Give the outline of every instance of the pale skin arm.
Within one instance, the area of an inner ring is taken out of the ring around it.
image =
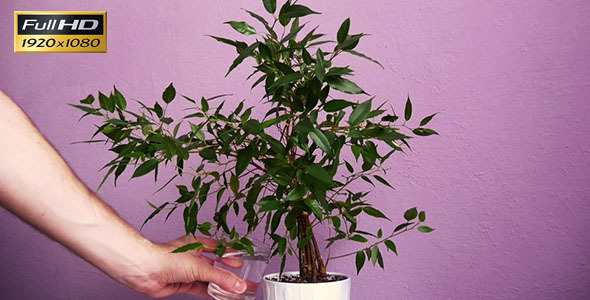
[[[0,148],[0,205],[61,244],[117,281],[132,289],[153,297],[162,297],[181,292],[207,297],[206,282],[215,282],[224,289],[240,293],[244,292],[246,288],[245,282],[230,272],[212,266],[212,261],[198,252],[175,254],[170,252],[184,243],[184,238],[160,245],[154,244],[142,236],[122,219],[83,184],[79,180],[52,146],[45,139],[19,107],[6,95],[0,90],[0,140],[3,144]],[[199,241],[212,246],[216,246],[216,241],[200,238]],[[224,261],[224,263],[237,267],[240,262]]]

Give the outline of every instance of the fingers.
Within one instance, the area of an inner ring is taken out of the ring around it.
[[[186,291],[186,293],[197,296],[205,298],[209,298],[212,299],[212,297],[208,294],[207,289],[208,284],[206,283],[198,282],[194,282],[191,287],[191,288]]]
[[[191,236],[187,240],[185,236],[182,236],[177,239],[170,242],[168,244],[172,245],[175,249],[184,245],[188,243],[194,243],[199,242],[206,246],[198,251],[203,252],[212,253],[217,246],[218,241],[214,239],[207,238],[201,237],[195,238]]]
[[[189,236],[188,240],[184,235],[176,239],[169,243],[172,243],[176,245],[183,245],[189,243],[199,242],[209,247],[213,247],[213,248],[217,246],[217,240],[209,238],[202,237],[198,237],[196,238],[192,236]]]
[[[161,291],[148,295],[155,298],[161,298],[170,296],[174,294],[181,293],[186,293],[197,296],[205,298],[212,298],[207,292],[207,288],[208,284],[201,282],[192,282],[188,283],[177,283],[166,285]]]
[[[190,293],[191,290],[193,290],[194,286],[199,284],[201,285],[205,285],[204,283],[194,282],[178,282],[172,283],[166,285],[162,287],[158,290],[146,294],[154,298],[160,298],[167,297],[174,294],[179,293]],[[207,294],[205,286],[205,290],[204,294]],[[198,290],[198,288],[195,289]]]
[[[217,246],[218,241],[213,239],[201,237],[195,238],[191,237],[190,240],[191,243],[198,242],[204,244],[205,246],[206,247],[202,248],[203,252],[205,252],[212,253]]]
[[[230,272],[216,267],[203,264],[198,272],[198,278],[195,279],[198,281],[202,281],[215,283],[223,289],[229,291],[240,294],[246,291],[247,286],[246,282],[236,275]]]
[[[200,255],[203,252],[212,253],[217,246],[218,241],[213,239],[200,237],[196,238],[190,236],[188,243],[192,243],[197,242],[203,243],[206,247],[192,253]],[[241,258],[233,257],[224,257],[222,258],[216,257],[216,261],[217,261],[225,265],[230,267],[239,269],[243,266],[243,262]],[[225,253],[239,252],[236,250],[231,248],[227,248]],[[183,242],[182,246],[187,243],[184,237],[177,239]]]
[[[243,262],[241,258],[235,257],[227,257],[219,258],[221,257],[216,257],[216,261],[221,263],[227,266],[238,269],[243,267]]]
[[[175,249],[184,245],[188,243],[193,243],[198,242],[204,244],[205,246],[204,248],[194,251],[187,252],[197,256],[201,256],[201,252],[212,253],[217,246],[218,241],[213,239],[200,237],[196,238],[191,236],[187,241],[183,235],[181,237],[168,243],[168,245]],[[227,266],[238,269],[243,266],[243,262],[241,258],[233,257],[224,257],[222,258],[216,257],[216,261],[217,261]],[[227,248],[225,253],[239,252],[236,250],[231,248]]]

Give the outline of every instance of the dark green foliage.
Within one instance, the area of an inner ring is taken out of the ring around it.
[[[303,238],[298,231],[298,217],[309,216],[313,223],[327,224],[333,234],[327,240],[328,247],[338,241],[349,240],[364,246],[361,250],[341,256],[356,255],[356,266],[359,273],[367,260],[383,268],[383,258],[379,249],[380,244],[397,254],[396,246],[390,239],[399,234],[414,229],[430,233],[432,228],[422,225],[426,213],[413,208],[403,214],[405,221],[395,227],[383,212],[370,204],[367,197],[372,186],[394,188],[384,177],[387,163],[394,154],[409,148],[409,141],[411,137],[437,135],[436,131],[425,127],[436,114],[429,115],[421,120],[419,127],[409,127],[413,112],[411,100],[407,98],[402,119],[353,82],[354,70],[349,66],[336,66],[334,58],[343,55],[355,55],[379,64],[376,60],[353,50],[365,34],[351,34],[351,22],[348,18],[339,26],[334,50],[321,49],[328,41],[314,29],[307,31],[298,19],[319,14],[303,5],[286,2],[277,10],[277,1],[263,0],[264,9],[275,16],[269,17],[270,23],[263,17],[251,12],[245,11],[268,31],[262,33],[246,22],[225,22],[249,39],[248,43],[228,38],[212,36],[217,41],[235,47],[237,54],[225,76],[250,57],[255,64],[252,75],[253,87],[263,88],[266,107],[246,107],[223,95],[197,100],[184,96],[185,101],[172,102],[176,97],[176,89],[172,83],[163,91],[161,101],[152,104],[139,101],[139,110],[127,110],[127,100],[116,87],[108,96],[98,92],[98,106],[92,94],[73,106],[83,111],[84,116],[93,115],[103,118],[94,135],[100,135],[101,141],[107,141],[116,157],[105,165],[107,172],[105,179],[114,174],[114,181],[127,170],[132,170],[132,178],[153,174],[157,180],[159,166],[176,168],[174,177],[165,179],[164,187],[179,177],[190,178],[191,185],[177,185],[178,199],[155,207],[146,222],[166,210],[166,219],[176,210],[182,212],[187,236],[199,233],[210,237],[223,231],[228,237],[215,248],[216,255],[223,255],[228,247],[251,252],[253,245],[246,236],[261,226],[274,243],[275,255],[285,256],[310,244],[310,234]],[[391,227],[391,235],[384,234],[385,226],[375,234],[361,230],[362,221],[367,217],[380,219]],[[207,201],[215,201],[216,208],[213,220],[200,220],[199,211]],[[183,118],[167,115],[168,105],[188,105],[188,112]],[[231,217],[248,223],[248,232],[240,234],[232,227]],[[179,248],[175,252],[199,249],[205,245],[194,243]],[[343,161],[351,152],[356,160]],[[264,115],[252,111],[266,108]],[[369,190],[363,189],[364,181],[371,185]],[[276,31],[279,24],[286,27]],[[286,32],[282,37],[276,32]]]

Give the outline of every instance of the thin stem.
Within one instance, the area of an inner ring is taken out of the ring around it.
[[[387,240],[399,235],[403,233],[411,230],[418,226],[418,225],[422,223],[418,222],[412,226],[409,226],[398,232],[394,232],[390,235],[376,242],[375,242],[369,246],[361,249],[360,250],[328,258],[326,262],[326,266],[331,261],[329,260],[336,259],[346,257],[353,255],[360,251],[364,251],[384,242]]]

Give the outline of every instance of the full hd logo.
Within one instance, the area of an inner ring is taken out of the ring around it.
[[[24,11],[15,11],[15,42],[14,46],[15,52],[107,52],[106,27],[106,12],[102,11],[74,12]]]

